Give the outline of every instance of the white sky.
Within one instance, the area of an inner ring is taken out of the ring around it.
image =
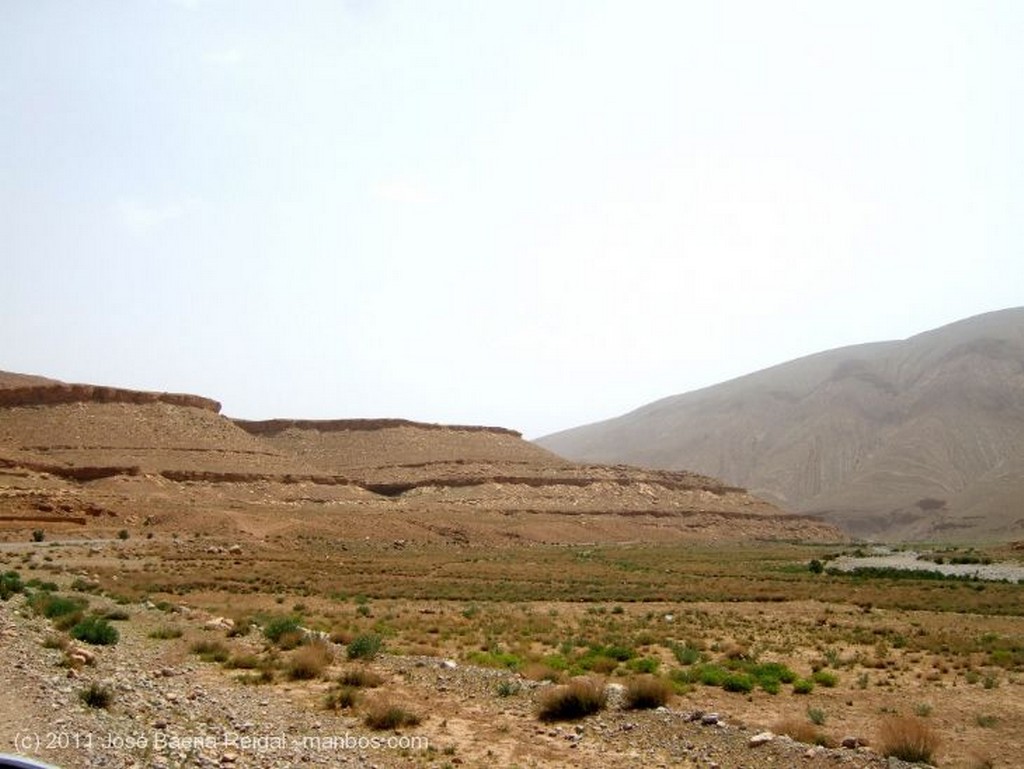
[[[0,369],[120,386],[192,392],[220,399],[232,417],[390,417],[509,426],[533,436],[619,414],[648,402],[830,347],[910,335],[969,315],[1024,303],[1024,2],[558,2],[157,0],[66,2],[3,0],[0,4]]]

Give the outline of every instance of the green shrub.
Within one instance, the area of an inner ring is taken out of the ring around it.
[[[803,678],[796,680],[793,684],[793,690],[794,694],[806,695],[811,693],[814,688],[814,682],[810,679]]]
[[[513,681],[505,680],[498,683],[496,691],[499,697],[508,697],[519,693],[521,687],[519,683]]]
[[[549,687],[542,692],[539,703],[538,716],[542,721],[575,720],[598,712],[606,706],[607,698],[603,681],[593,678],[577,678],[568,684]]]
[[[0,600],[6,601],[14,594],[23,592],[24,586],[17,571],[8,571],[0,575]]]
[[[373,659],[379,654],[383,646],[383,639],[377,634],[370,633],[358,636],[351,641],[347,648],[347,655],[348,659]]]
[[[70,630],[72,637],[93,645],[112,645],[117,643],[119,639],[119,631],[105,619],[96,615],[92,615],[75,624]]]
[[[838,682],[838,676],[835,674],[825,670],[819,670],[813,674],[813,681],[827,688],[831,688],[836,686]]]
[[[32,531],[32,541],[37,542],[41,542],[45,540],[45,533],[42,529],[37,529]]]
[[[681,665],[688,666],[698,663],[702,657],[702,653],[698,648],[687,643],[683,644],[672,644],[671,649],[676,659]]]
[[[773,662],[756,664],[748,670],[759,682],[770,678],[785,684],[793,683],[797,678],[797,674],[787,666],[781,663]]]
[[[301,619],[297,616],[291,615],[277,617],[272,619],[264,626],[263,633],[266,639],[272,643],[278,644],[283,637],[288,634],[301,633],[300,627]]]
[[[626,663],[626,667],[632,671],[644,674],[654,674],[657,670],[659,666],[659,660],[649,657],[643,657],[630,660]]]
[[[88,606],[88,602],[80,598],[71,598],[55,595],[49,592],[38,592],[32,594],[29,602],[34,611],[50,619],[55,619],[80,612]]]
[[[738,673],[734,672],[728,674],[723,681],[721,685],[724,690],[736,693],[748,693],[753,690],[755,683],[753,678],[749,675],[745,673]]]

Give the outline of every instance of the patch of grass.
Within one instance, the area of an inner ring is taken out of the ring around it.
[[[29,600],[30,605],[36,613],[50,619],[54,619],[82,612],[88,605],[88,601],[84,599],[75,597],[65,597],[45,591],[33,593]]]
[[[230,650],[220,640],[204,640],[193,643],[190,649],[193,653],[198,655],[203,662],[215,662],[222,663],[227,661],[230,657]]]
[[[168,625],[163,625],[157,627],[148,634],[149,639],[166,640],[176,639],[182,637],[183,631],[180,627]]]
[[[324,708],[330,710],[348,709],[353,707],[359,702],[359,692],[355,687],[343,685],[328,692],[324,700]]]
[[[79,691],[79,697],[88,707],[100,709],[105,709],[109,707],[113,699],[113,694],[109,687],[93,682],[87,687]]]
[[[670,682],[653,675],[643,675],[631,678],[626,682],[625,701],[625,708],[630,709],[654,709],[666,705],[673,695],[674,689]]]
[[[499,682],[496,688],[497,695],[502,698],[512,696],[517,694],[521,691],[521,687],[518,682],[507,680]]]
[[[913,763],[931,763],[939,742],[938,735],[929,725],[919,718],[911,716],[895,716],[884,719],[879,730],[879,750],[883,756],[896,758]]]
[[[339,685],[357,688],[373,688],[382,685],[385,680],[383,676],[373,671],[364,668],[356,667],[343,671],[338,679]]]
[[[244,685],[263,685],[273,683],[274,679],[274,671],[268,668],[264,668],[257,673],[247,673],[237,676],[235,680]]]
[[[371,660],[375,658],[381,651],[383,647],[383,640],[379,634],[372,633],[357,636],[348,644],[346,652],[348,659],[352,660],[359,659]]]
[[[823,670],[819,670],[812,674],[812,681],[826,688],[832,688],[836,686],[839,680],[837,675],[829,671]]]
[[[746,673],[732,672],[727,674],[721,685],[725,691],[736,693],[748,693],[752,691],[755,685],[753,677]]]
[[[21,580],[20,574],[16,571],[11,570],[0,574],[0,600],[7,601],[12,595],[20,593],[24,591],[24,585]]]
[[[128,611],[120,608],[115,608],[104,612],[102,616],[106,619],[113,621],[126,621],[130,619],[130,615]]]
[[[817,726],[823,726],[826,721],[826,715],[823,709],[815,707],[808,707],[806,713],[807,711],[808,720],[813,724]]]
[[[633,672],[647,674],[654,674],[657,670],[660,664],[657,659],[650,657],[640,657],[629,660],[626,664],[626,667]]]
[[[419,716],[394,703],[386,697],[371,700],[364,706],[363,723],[368,727],[375,730],[393,730],[408,726],[418,725],[422,720]]]
[[[539,700],[538,717],[543,721],[575,720],[598,712],[606,706],[607,698],[603,679],[585,677],[575,679],[567,684],[554,686],[543,691]]]
[[[234,669],[251,670],[258,669],[264,664],[259,656],[254,654],[241,654],[239,655],[234,655],[225,661],[224,666],[229,669]]]
[[[993,728],[998,724],[999,720],[996,716],[982,714],[975,717],[975,721],[976,725],[982,728]]]
[[[73,638],[94,645],[115,645],[119,639],[119,631],[102,617],[93,615],[83,619],[72,627],[69,632]]]
[[[320,676],[334,658],[333,652],[329,646],[322,642],[314,642],[303,646],[294,652],[286,668],[288,677],[293,680],[309,680]]]
[[[798,742],[813,745],[826,745],[828,740],[821,730],[807,720],[796,718],[787,718],[772,725],[772,731],[777,734],[787,736]]]
[[[283,636],[287,634],[301,633],[300,626],[301,620],[298,616],[292,615],[285,615],[272,618],[263,626],[263,634],[266,639],[272,643],[279,644]]]
[[[793,682],[793,694],[806,695],[811,693],[814,688],[814,682],[812,679],[802,678]]]
[[[672,644],[670,648],[679,664],[686,666],[693,665],[703,660],[703,654],[699,648],[687,642],[683,644]]]

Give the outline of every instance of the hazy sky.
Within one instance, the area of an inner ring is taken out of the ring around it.
[[[908,335],[980,312],[1024,304],[1024,2],[786,2],[332,1],[182,0],[1,0],[0,19],[0,369],[137,388],[193,392],[220,399],[232,417],[390,417],[509,426],[534,436],[625,412],[655,398],[694,389],[822,349]]]

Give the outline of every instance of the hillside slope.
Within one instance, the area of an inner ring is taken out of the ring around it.
[[[789,515],[741,490],[695,473],[573,463],[523,440],[520,434],[505,428],[424,424],[400,420],[232,420],[220,414],[220,403],[202,397],[23,379],[9,375],[10,386],[0,389],[0,529],[26,531],[39,525],[102,528],[133,526],[164,528],[187,534],[276,536],[284,533],[382,541],[437,540],[458,544],[508,541],[550,543],[660,539],[809,539],[833,541],[841,536],[835,528],[814,519]]]
[[[683,467],[725,479],[797,511],[821,515],[856,535],[884,538],[936,539],[986,537],[1019,538],[1024,528],[1024,307],[977,316],[903,340],[860,345],[823,352],[704,389],[659,400],[618,418],[550,435],[536,443],[577,461],[626,462],[661,468]]]

